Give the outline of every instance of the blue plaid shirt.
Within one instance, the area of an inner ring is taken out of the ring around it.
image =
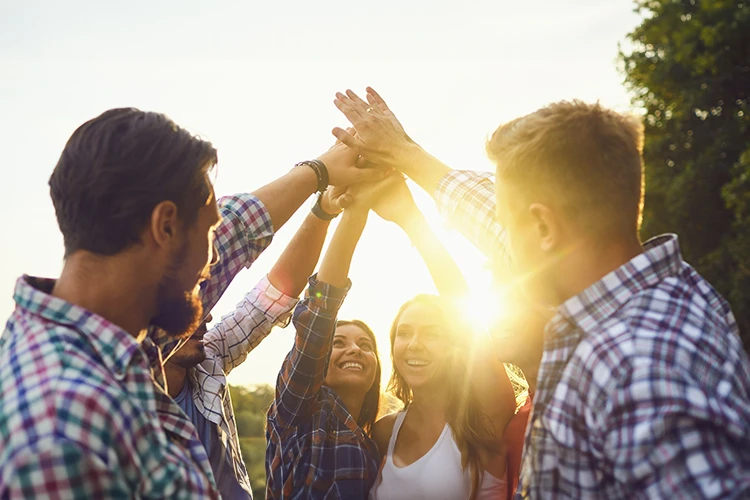
[[[644,252],[560,306],[556,317],[546,326],[544,350],[531,421],[527,433],[518,498],[750,498],[750,363],[741,345],[735,320],[727,302],[681,258],[677,236],[663,236],[646,243]],[[487,255],[502,262],[506,258],[506,233],[495,217],[495,196],[491,173],[454,170],[441,180],[434,195],[441,213]]]
[[[312,277],[304,300],[299,303],[292,318],[297,332],[294,346],[286,358],[278,377],[275,400],[267,414],[267,431],[266,469],[268,478],[266,499],[308,499],[327,498],[361,499],[366,497],[378,474],[379,456],[376,445],[357,424],[337,394],[323,384],[327,369],[338,310],[348,291],[318,282]]]

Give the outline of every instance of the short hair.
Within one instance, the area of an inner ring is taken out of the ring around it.
[[[69,139],[49,180],[50,193],[64,240],[66,258],[80,249],[103,255],[114,255],[137,243],[156,205],[167,200],[173,201],[177,207],[179,219],[188,227],[196,221],[201,206],[205,206],[213,192],[207,175],[217,162],[217,152],[211,143],[193,135],[162,114],[130,108],[110,109],[80,126]]]
[[[576,219],[585,230],[598,234],[637,234],[641,225],[643,202],[643,168],[642,153],[644,137],[642,122],[634,116],[621,114],[600,105],[575,100],[558,102],[500,126],[489,139],[486,148],[490,159],[496,164],[498,181],[507,182],[517,188],[525,201],[554,203]]]

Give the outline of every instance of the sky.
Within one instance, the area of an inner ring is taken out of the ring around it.
[[[361,93],[368,84],[378,90],[402,122],[410,136],[453,169],[493,170],[483,151],[486,138],[501,123],[560,99],[596,100],[623,112],[631,109],[630,98],[617,67],[618,48],[639,21],[631,0],[446,1],[430,0],[359,2],[285,0],[272,2],[132,0],[128,2],[3,0],[0,4],[0,134],[3,154],[3,181],[0,185],[0,317],[12,314],[14,281],[23,274],[56,278],[62,267],[63,245],[46,184],[69,135],[85,121],[112,107],[132,106],[165,113],[182,126],[212,141],[219,151],[217,195],[251,191],[285,174],[296,162],[318,156],[334,142],[330,130],[347,123],[332,103],[335,92],[351,88]],[[377,333],[385,378],[390,372],[388,329],[399,306],[415,294],[436,292],[428,273],[408,238],[396,227],[372,215],[351,266],[352,289],[340,313],[341,319],[363,319]],[[456,260],[479,297],[490,281],[481,254],[441,221],[429,196],[412,184],[414,196],[432,226]],[[231,384],[274,383],[284,357],[294,343],[292,327],[276,330],[228,377]],[[212,312],[215,319],[227,314],[270,269],[311,206],[305,203],[251,268],[240,273]]]

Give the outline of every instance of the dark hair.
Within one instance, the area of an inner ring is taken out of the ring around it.
[[[142,231],[156,205],[167,200],[174,202],[183,223],[188,226],[195,222],[200,207],[206,205],[213,192],[207,174],[217,162],[217,152],[212,144],[193,135],[162,114],[130,108],[109,110],[80,126],[69,139],[49,180],[50,193],[64,240],[66,258],[79,249],[105,255],[113,255],[138,242]]]
[[[598,103],[590,104],[575,100],[558,102],[500,126],[488,141],[486,148],[491,160],[496,163],[498,180],[509,181],[520,190],[526,201],[555,202],[592,232],[603,236],[622,235],[630,237],[637,236],[642,216],[643,196],[643,126],[638,118],[609,110]]]
[[[378,415],[380,400],[381,366],[377,348],[377,342],[374,333],[369,326],[362,321],[356,320],[341,320],[337,321],[336,327],[351,325],[358,327],[366,333],[373,345],[373,349],[376,359],[376,370],[374,383],[366,393],[357,423],[364,431],[367,435],[371,434],[372,427]]]

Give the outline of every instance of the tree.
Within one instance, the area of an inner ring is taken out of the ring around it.
[[[645,17],[643,21],[628,37],[633,46],[627,53],[620,49],[620,57],[627,84],[634,95],[634,103],[645,110],[646,139],[644,153],[646,180],[645,208],[642,235],[647,237],[666,232],[678,233],[684,257],[730,301],[738,321],[746,348],[750,347],[750,121],[748,106],[750,76],[750,0],[636,0],[636,11]]]

